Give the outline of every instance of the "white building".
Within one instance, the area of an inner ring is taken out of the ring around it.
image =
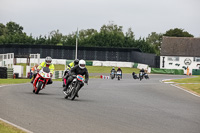
[[[160,68],[163,69],[183,69],[185,74],[186,74],[186,68],[188,67],[190,71],[191,75],[192,73],[192,69],[200,69],[200,38],[186,37],[163,37],[162,43],[161,45],[160,64]]]

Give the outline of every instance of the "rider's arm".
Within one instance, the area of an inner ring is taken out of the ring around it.
[[[89,78],[88,70],[86,68],[85,71],[86,69],[85,76],[85,81],[88,82]]]
[[[54,65],[52,63],[49,67],[51,73],[53,74],[54,72]]]
[[[36,68],[41,70],[44,66],[45,64],[45,62],[42,62],[42,63]]]

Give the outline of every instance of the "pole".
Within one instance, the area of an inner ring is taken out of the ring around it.
[[[78,29],[77,27],[76,39],[76,52],[75,59],[77,59],[77,55],[78,43]]]
[[[77,53],[78,41],[77,36],[76,39],[76,52],[75,59],[77,59]]]

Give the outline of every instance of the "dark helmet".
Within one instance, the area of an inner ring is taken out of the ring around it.
[[[78,65],[79,61],[79,59],[75,59],[74,61],[74,65]]]

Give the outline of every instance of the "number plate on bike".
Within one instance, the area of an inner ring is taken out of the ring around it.
[[[79,75],[77,75],[77,79],[80,81],[83,81],[84,80],[83,76]]]

